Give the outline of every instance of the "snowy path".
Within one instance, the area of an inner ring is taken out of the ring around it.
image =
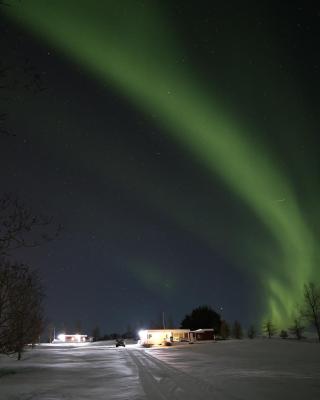
[[[181,371],[161,361],[144,351],[131,350],[129,354],[137,366],[141,383],[148,398],[156,400],[171,399],[183,399],[187,400],[196,399],[219,399],[216,395],[216,391],[213,386]]]
[[[0,356],[0,400],[168,400],[208,400],[281,400],[285,399],[296,400],[303,398],[314,400],[320,400],[320,343],[301,343],[280,340],[264,341],[254,341],[234,341],[218,343],[177,346],[170,348],[161,348],[143,349],[133,345],[118,349],[113,345],[101,345],[91,344],[80,347],[43,346],[26,352],[21,362]]]

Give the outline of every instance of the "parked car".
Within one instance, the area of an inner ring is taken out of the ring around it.
[[[120,347],[119,346],[125,347],[125,343],[124,339],[120,338],[118,339],[116,339],[116,347]]]

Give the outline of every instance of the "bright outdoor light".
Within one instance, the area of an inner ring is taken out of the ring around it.
[[[58,337],[59,340],[64,341],[65,341],[65,334],[59,334]]]
[[[143,340],[147,339],[147,331],[145,330],[140,330],[138,333],[139,336],[141,340]]]

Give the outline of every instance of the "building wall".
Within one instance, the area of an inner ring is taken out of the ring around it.
[[[187,340],[189,336],[189,330],[170,329],[168,330],[146,330],[141,332],[140,337],[140,344],[161,345],[167,342],[178,342],[182,340]]]
[[[210,331],[206,331],[208,332],[195,333],[195,336],[196,340],[214,340],[214,332]]]

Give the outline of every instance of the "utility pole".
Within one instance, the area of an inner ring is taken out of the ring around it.
[[[163,324],[163,329],[165,329],[165,315],[164,310],[162,314]]]

